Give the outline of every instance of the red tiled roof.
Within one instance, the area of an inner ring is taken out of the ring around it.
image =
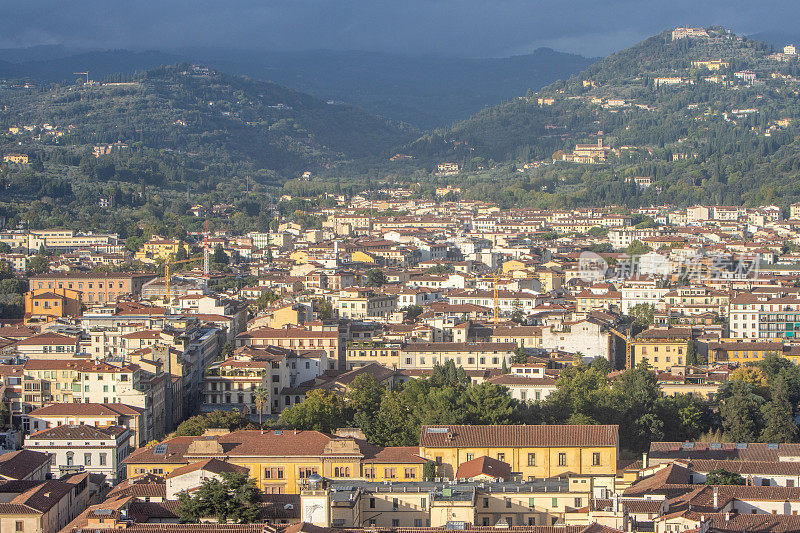
[[[52,439],[56,440],[71,439],[87,439],[106,440],[110,438],[116,438],[123,433],[129,431],[127,428],[116,426],[111,426],[103,428],[85,425],[77,425],[73,426],[65,425],[55,427],[39,431],[30,435],[27,439]]]
[[[485,426],[471,425],[437,425],[435,426],[421,426],[420,446],[429,447],[517,447],[574,446],[618,446],[618,425],[489,425]]]
[[[73,345],[77,344],[78,340],[77,338],[51,333],[43,333],[18,341],[17,346],[42,345]]]
[[[78,417],[83,416],[89,417],[100,416],[135,416],[143,413],[144,409],[124,404],[108,403],[57,403],[38,408],[30,412],[28,416],[35,417],[66,416],[74,416]]]
[[[482,456],[458,465],[456,476],[457,479],[470,479],[481,475],[485,475],[495,479],[500,478],[506,481],[510,478],[511,472],[511,468],[509,464],[499,460],[486,456]]]
[[[34,472],[44,464],[49,463],[50,459],[49,454],[30,450],[25,449],[7,453],[0,455],[0,476],[9,479],[21,480],[25,478]]]
[[[248,473],[249,469],[245,467],[239,466],[214,458],[203,461],[194,463],[174,469],[170,474],[165,477],[170,478],[200,470],[220,474],[224,472],[231,472]]]

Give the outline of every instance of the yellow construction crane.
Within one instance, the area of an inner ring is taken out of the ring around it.
[[[165,292],[165,301],[169,302],[171,301],[170,290],[171,274],[170,270],[173,265],[194,262],[200,260],[204,260],[204,275],[207,277],[209,273],[208,270],[208,250],[206,247],[202,256],[197,256],[183,260],[174,261],[172,254],[170,257],[164,264],[165,272],[164,270]]]

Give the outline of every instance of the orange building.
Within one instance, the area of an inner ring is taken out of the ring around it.
[[[57,318],[71,317],[75,318],[81,316],[81,292],[65,288],[47,288],[45,289],[35,289],[25,294],[25,324],[50,321]]]

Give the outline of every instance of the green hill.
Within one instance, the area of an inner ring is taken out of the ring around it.
[[[170,52],[158,51],[134,52],[126,50],[80,51],[58,46],[40,46],[20,49],[0,49],[0,78],[24,77],[45,82],[73,82],[77,71],[89,71],[92,78],[102,80],[109,76],[127,76],[161,66],[185,62],[203,64],[225,72],[273,82],[316,96],[323,100],[333,100],[354,105],[375,114],[427,129],[451,124],[530,88],[536,89],[584,69],[596,60],[543,48],[529,54],[505,58],[470,58],[407,56],[375,52],[316,50],[294,52],[196,48]]]
[[[577,75],[478,114],[447,129],[438,130],[411,143],[406,150],[431,165],[441,161],[459,162],[464,169],[491,175],[499,184],[478,180],[470,193],[474,198],[492,198],[506,204],[545,205],[688,203],[703,201],[718,203],[786,203],[800,199],[800,143],[796,140],[800,118],[800,62],[797,57],[775,58],[771,46],[728,33],[720,28],[708,28],[708,37],[675,39],[669,30],[597,62]],[[604,163],[551,162],[573,151],[576,144],[595,144],[599,138],[612,149]],[[636,176],[650,177],[654,185],[644,190],[627,179]]]
[[[386,151],[419,135],[413,128],[383,119],[354,107],[327,103],[310,96],[278,85],[219,73],[205,68],[184,65],[154,69],[118,83],[94,84],[57,84],[34,87],[6,84],[0,90],[0,153],[27,152],[34,164],[22,169],[6,166],[1,175],[8,195],[36,198],[48,192],[32,182],[50,183],[63,177],[74,183],[119,182],[176,190],[213,191],[220,186],[247,188],[246,184],[279,185],[303,172],[329,168],[344,161],[385,156]],[[97,158],[92,155],[93,147],[114,144],[109,153]],[[13,126],[37,126],[33,131],[8,132]]]

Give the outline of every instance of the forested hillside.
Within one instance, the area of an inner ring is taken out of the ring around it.
[[[462,120],[482,109],[523,93],[530,88],[536,89],[584,69],[595,60],[546,48],[538,49],[529,54],[502,58],[468,58],[408,56],[375,52],[315,50],[297,52],[281,51],[255,51],[208,48],[193,48],[170,51],[133,52],[128,50],[78,51],[59,46],[42,46],[22,49],[0,49],[0,78],[26,78],[46,82],[74,82],[76,71],[89,71],[92,78],[100,80],[116,76],[128,76],[164,65],[189,62],[210,66],[224,72],[269,81],[329,100],[355,105],[372,113],[429,129]]]
[[[214,190],[220,185],[241,184],[244,190],[246,180],[255,184],[277,185],[306,171],[313,172],[346,160],[377,156],[412,137],[413,130],[349,106],[329,104],[302,93],[273,84],[184,65],[152,70],[120,83],[29,86],[7,86],[1,90],[3,106],[0,110],[0,150],[3,154],[20,151],[30,157],[31,165],[21,168],[8,165],[3,174],[8,194],[36,198],[48,192],[34,186],[37,180],[49,183],[56,177],[85,182],[119,182],[177,190]],[[92,154],[96,147],[110,146],[105,154]]]
[[[673,39],[670,30],[596,63],[577,75],[478,114],[447,129],[438,130],[408,145],[407,150],[432,168],[439,161],[457,162],[471,174],[461,180],[475,184],[467,195],[471,197],[497,200],[504,204],[549,205],[688,203],[699,201],[718,203],[784,203],[800,200],[800,145],[796,138],[800,121],[800,62],[797,55],[774,54],[769,45],[734,35],[720,28],[710,28],[707,37]],[[602,162],[571,161],[576,144],[596,144],[600,139],[608,149]],[[625,178],[650,177],[653,185],[643,188]],[[495,181],[478,178],[489,174]]]

